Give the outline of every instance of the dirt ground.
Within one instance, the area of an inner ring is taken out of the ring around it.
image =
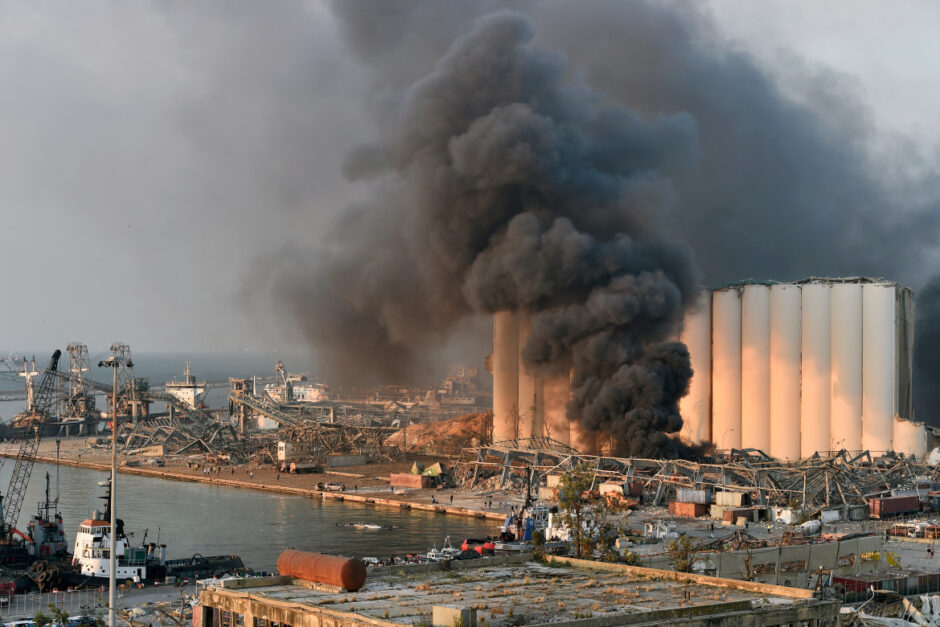
[[[440,461],[452,468],[453,460],[413,454],[401,461],[350,466],[321,473],[296,474],[280,473],[271,466],[233,465],[205,466],[201,459],[197,467],[190,467],[186,461],[196,462],[198,456],[175,457],[167,456],[163,467],[149,466],[137,456],[118,456],[119,466],[128,461],[141,461],[135,469],[151,471],[157,476],[162,473],[184,475],[204,482],[225,481],[228,487],[259,488],[289,492],[293,489],[314,490],[318,482],[336,482],[346,486],[346,494],[387,498],[407,503],[436,503],[477,512],[508,514],[514,506],[518,510],[522,502],[521,498],[508,495],[500,491],[479,491],[471,492],[449,489],[408,490],[406,494],[394,495],[389,487],[389,473],[408,472],[415,461],[427,465]],[[110,451],[103,446],[91,447],[84,437],[61,438],[58,453],[59,459],[86,465],[110,466]],[[46,440],[41,443],[38,455],[47,460],[55,459],[57,453],[55,440]],[[0,442],[0,452],[16,453],[16,443]]]

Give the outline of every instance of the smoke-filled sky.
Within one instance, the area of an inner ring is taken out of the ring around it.
[[[419,372],[422,366],[405,344],[428,349],[447,344],[478,356],[487,353],[488,321],[467,314],[495,306],[444,259],[476,245],[462,224],[438,214],[433,232],[451,234],[426,245],[438,265],[424,265],[428,277],[394,272],[399,253],[417,248],[408,234],[432,232],[376,205],[415,201],[415,182],[439,175],[416,146],[452,149],[460,168],[495,177],[525,174],[496,170],[492,157],[472,143],[447,142],[448,123],[463,131],[460,118],[422,117],[442,104],[439,98],[420,102],[442,79],[453,109],[476,106],[471,80],[448,85],[442,60],[481,17],[504,5],[497,2],[227,2],[122,4],[105,1],[0,4],[0,194],[6,274],[0,348],[16,350],[79,340],[102,346],[119,339],[139,350],[287,349],[322,342],[334,329],[309,315],[332,301],[331,316],[360,331],[335,343],[350,348],[348,370],[373,355],[362,371],[386,374],[388,360]],[[630,212],[607,225],[596,215],[576,227],[587,233],[624,228],[641,239],[689,244],[698,280],[711,283],[747,278],[791,280],[809,275],[881,275],[920,288],[933,273],[938,251],[937,148],[940,137],[940,47],[934,42],[939,9],[928,1],[889,7],[879,2],[751,2],[715,0],[708,4],[645,2],[513,2],[531,32],[530,44],[546,54],[548,80],[529,67],[542,94],[526,91],[530,111],[510,107],[476,132],[498,139],[499,123],[536,111],[557,126],[525,122],[528,131],[567,140],[555,166],[591,179],[628,172]],[[418,289],[459,275],[455,293]],[[521,99],[504,93],[493,102],[501,106]],[[607,188],[596,196],[599,206],[612,201]],[[632,148],[618,153],[617,138]]]

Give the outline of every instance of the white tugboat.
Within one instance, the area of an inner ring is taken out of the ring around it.
[[[146,543],[146,531],[141,546],[131,546],[124,532],[124,522],[119,517],[116,521],[116,580],[132,580],[136,582],[159,580],[168,575],[183,577],[204,577],[245,570],[242,560],[235,555],[209,556],[195,555],[188,559],[166,560],[166,544]],[[81,522],[75,540],[72,564],[80,569],[80,575],[103,580],[109,579],[111,542],[110,525],[111,489],[110,482],[105,482],[107,508],[104,512],[94,511],[92,517]]]
[[[107,508],[104,513],[94,511],[91,518],[82,521],[76,534],[72,564],[80,567],[80,575],[105,579],[110,578],[110,551],[112,546],[110,524],[111,488],[109,483],[106,489]],[[166,546],[153,543],[138,547],[131,547],[125,534],[123,520],[117,518],[116,527],[116,579],[121,580],[129,579],[139,582],[159,576],[165,571]],[[160,573],[153,572],[155,567]]]

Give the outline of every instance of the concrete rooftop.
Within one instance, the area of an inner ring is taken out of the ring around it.
[[[382,575],[380,570],[371,570],[366,586],[356,593],[337,593],[294,585],[275,585],[230,592],[235,595],[248,593],[257,600],[267,599],[360,615],[371,619],[409,625],[423,623],[430,619],[433,606],[444,605],[475,608],[480,625],[506,625],[552,623],[620,615],[647,613],[673,609],[733,604],[739,611],[741,602],[759,605],[798,605],[797,600],[760,593],[698,584],[636,577],[620,572],[610,572],[528,562],[520,564],[424,572],[412,576]]]

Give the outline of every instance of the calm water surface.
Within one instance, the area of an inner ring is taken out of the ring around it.
[[[444,537],[449,535],[453,544],[458,545],[463,538],[495,534],[498,528],[493,521],[338,502],[165,480],[138,476],[118,475],[117,510],[135,544],[147,529],[148,541],[159,539],[166,545],[169,558],[185,558],[197,553],[205,555],[238,554],[249,567],[273,571],[279,551],[289,548],[357,556],[376,556],[425,550],[434,545],[440,546]],[[104,489],[96,484],[107,479],[107,473],[61,466],[58,474],[61,511],[71,547],[77,525],[95,509],[104,510]],[[56,467],[36,463],[20,518],[21,529],[43,499],[46,471],[50,474],[52,495],[56,490]],[[401,525],[400,529],[385,531],[360,531],[335,525],[348,519]],[[14,460],[4,459],[0,472],[0,490],[6,490]]]

